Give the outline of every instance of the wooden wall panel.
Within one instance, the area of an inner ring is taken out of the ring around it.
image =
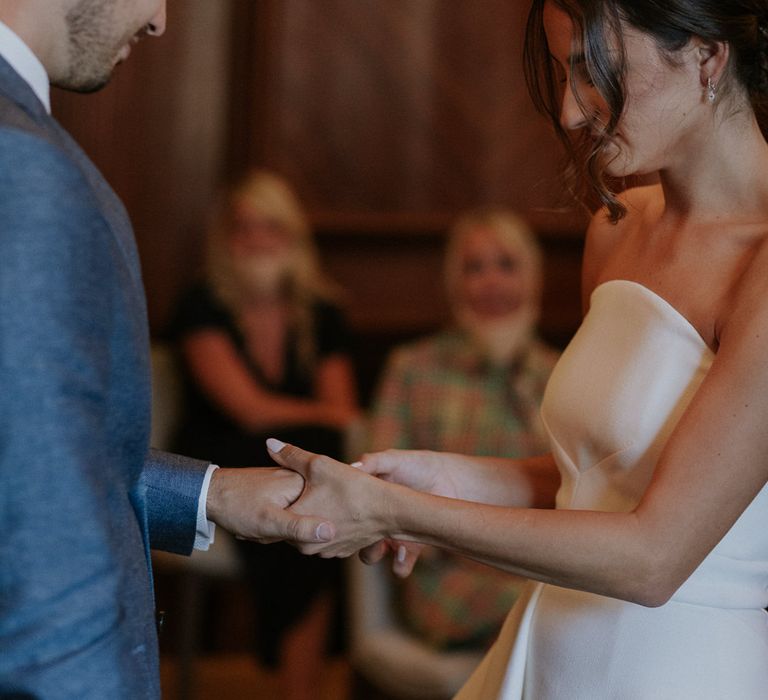
[[[160,329],[179,290],[194,274],[200,260],[200,240],[207,211],[224,169],[225,119],[228,112],[230,3],[205,0],[168,0],[168,29],[162,38],[145,38],[134,50],[129,60],[117,68],[110,84],[98,94],[84,95],[53,91],[53,112],[96,162],[125,203],[132,218],[142,260],[151,324]]]
[[[483,205],[503,205],[524,213],[539,234],[545,251],[547,276],[542,324],[545,337],[562,346],[572,334],[580,317],[579,272],[584,217],[547,211],[559,206],[561,154],[549,127],[530,104],[522,68],[522,51],[527,2],[501,0],[266,0],[256,3],[241,0],[235,7],[238,53],[233,70],[250,89],[232,92],[232,169],[256,165],[274,168],[294,183],[313,214],[326,267],[348,291],[350,317],[361,343],[362,364],[377,367],[369,358],[398,340],[436,329],[447,317],[440,271],[445,232],[460,211]]]
[[[584,218],[547,211],[558,203],[560,152],[544,121],[533,111],[524,85],[521,58],[526,1],[511,0],[169,0],[169,27],[163,39],[147,39],[117,71],[112,84],[97,96],[55,95],[55,111],[106,174],[132,214],[142,258],[153,332],[162,332],[173,300],[198,269],[205,218],[219,183],[252,166],[271,167],[289,178],[309,208],[327,269],[348,292],[349,312],[358,345],[358,361],[369,385],[391,343],[435,328],[447,318],[440,271],[445,231],[459,212],[480,205],[508,205],[530,219],[545,248],[547,273],[543,323],[545,336],[562,345],[579,323],[578,274]]]
[[[264,41],[254,27],[249,54],[264,65],[255,87],[262,99],[242,95],[241,110],[252,115],[237,138],[245,143],[251,162],[275,167],[295,182],[311,207],[322,212],[451,212],[484,203],[506,204],[524,212],[552,204],[560,154],[546,124],[533,110],[525,87],[521,62],[523,30],[527,3],[504,0],[323,0],[264,0],[251,8],[242,21],[268,30],[268,55],[264,55]]]

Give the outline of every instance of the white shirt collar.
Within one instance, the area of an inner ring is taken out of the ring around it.
[[[0,54],[31,88],[42,103],[49,115],[51,111],[50,100],[50,84],[46,70],[38,58],[17,34],[10,29],[7,25],[0,21]]]

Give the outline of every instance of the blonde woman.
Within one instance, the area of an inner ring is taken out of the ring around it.
[[[499,208],[468,212],[455,223],[449,234],[445,257],[445,281],[453,322],[439,332],[395,349],[388,362],[373,407],[371,426],[371,449],[437,450],[482,456],[529,457],[547,450],[546,435],[538,414],[543,392],[557,356],[538,339],[536,332],[541,292],[541,254],[528,225],[511,212]],[[490,644],[521,589],[521,579],[444,551],[433,549],[423,553],[411,576],[400,585],[400,604],[406,626],[423,642],[439,649],[481,649]]]
[[[341,432],[357,415],[356,393],[347,346],[347,335],[334,287],[321,274],[309,224],[293,191],[283,179],[268,171],[251,172],[226,193],[209,232],[206,277],[181,299],[173,324],[187,391],[186,412],[176,443],[189,454],[199,457],[215,456],[220,465],[272,464],[264,448],[264,434],[276,434],[341,456]],[[320,559],[306,559],[284,544],[265,546],[243,541],[239,546],[254,587],[259,655],[265,665],[281,669],[285,698],[299,700],[312,697],[336,598],[340,571],[337,563]]]

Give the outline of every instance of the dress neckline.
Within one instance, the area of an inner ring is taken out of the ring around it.
[[[713,357],[715,353],[702,336],[698,330],[687,317],[663,297],[643,284],[631,280],[619,279],[611,279],[598,284],[592,292],[590,299],[600,290],[611,285],[620,285],[635,289],[639,291],[677,319],[686,327],[701,344]]]

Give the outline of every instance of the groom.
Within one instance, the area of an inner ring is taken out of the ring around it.
[[[150,393],[147,326],[142,281],[131,226],[121,203],[88,158],[50,115],[49,83],[77,91],[92,91],[106,84],[115,65],[126,58],[140,37],[162,35],[165,23],[165,0],[0,0],[0,698],[130,699],[159,697],[158,659],[149,558],[150,547],[182,553],[208,546],[215,522],[248,539],[311,542],[332,536],[333,526],[317,518],[304,518],[284,511],[300,494],[304,480],[292,471],[258,469],[228,470],[174,455],[148,450]]]

